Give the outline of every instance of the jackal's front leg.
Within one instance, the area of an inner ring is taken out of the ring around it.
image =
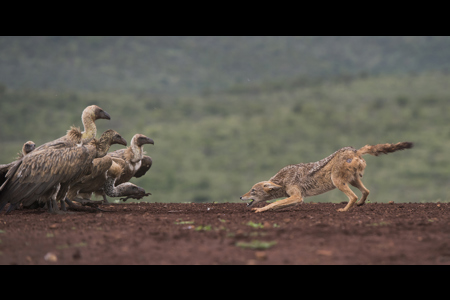
[[[347,205],[343,208],[338,209],[337,211],[341,212],[348,211],[355,203],[358,198],[353,191],[349,188],[348,183],[347,183],[340,178],[332,178],[333,182],[334,185],[340,190],[344,193],[346,194],[349,199],[349,201]]]
[[[302,198],[300,190],[296,187],[292,187],[287,189],[287,193],[290,197],[287,198],[282,200],[279,200],[261,208],[253,208],[252,210],[256,212],[263,212],[267,210],[277,210],[289,207],[303,202],[303,198]]]

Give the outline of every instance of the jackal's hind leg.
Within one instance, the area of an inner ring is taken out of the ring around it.
[[[357,188],[362,192],[362,196],[360,200],[355,204],[358,206],[360,206],[364,204],[370,192],[363,184],[360,178],[359,177],[355,177],[357,178],[349,184],[351,184]]]

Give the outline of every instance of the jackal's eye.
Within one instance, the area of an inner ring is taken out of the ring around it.
[[[252,188],[251,193],[254,193],[255,191],[255,189],[253,189]]]

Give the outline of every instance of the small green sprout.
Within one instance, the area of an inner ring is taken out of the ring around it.
[[[211,230],[211,225],[201,226],[202,225],[198,226],[194,229],[197,231],[198,231],[202,230],[207,231]]]
[[[179,225],[190,224],[194,224],[194,221],[180,221],[179,222],[175,222],[173,223]]]
[[[268,249],[276,244],[276,241],[266,242],[257,240],[253,240],[249,243],[245,242],[237,242],[235,245],[238,247],[249,249],[258,250],[264,250]]]
[[[251,221],[249,221],[246,225],[250,226],[254,228],[263,228],[264,226],[260,223],[255,223]]]

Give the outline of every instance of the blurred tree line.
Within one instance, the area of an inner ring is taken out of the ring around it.
[[[375,202],[407,202],[448,201],[450,172],[447,150],[450,146],[450,128],[448,124],[450,89],[450,75],[445,72],[423,72],[418,73],[377,75],[362,73],[308,78],[302,75],[285,80],[276,80],[237,84],[219,91],[194,94],[160,94],[139,90],[103,91],[12,88],[5,84],[0,89],[0,164],[12,161],[24,142],[32,140],[38,145],[64,135],[71,125],[81,126],[81,112],[88,105],[97,104],[111,115],[111,120],[98,120],[98,135],[109,128],[115,129],[129,141],[135,133],[141,133],[154,139],[156,145],[145,145],[144,150],[155,160],[152,168],[144,177],[132,180],[153,194],[146,199],[152,202],[239,202],[239,196],[248,191],[253,184],[269,178],[286,165],[320,160],[342,147],[351,146],[358,148],[367,144],[390,143],[413,141],[415,148],[379,157],[365,156],[368,165],[362,181],[371,192],[369,200]],[[337,190],[305,200],[332,202],[348,201],[346,196]],[[121,148],[114,144],[112,151]]]
[[[139,92],[162,95],[183,95],[223,91],[236,86],[251,83],[281,82],[298,78],[309,81],[332,76],[355,75],[365,71],[367,75],[396,74],[434,70],[448,71],[450,66],[450,37],[428,36],[368,36],[317,36],[298,37],[292,36],[148,36],[141,37],[125,36],[79,36],[2,36],[0,40],[0,83],[12,89],[24,88],[47,89],[62,91],[113,91]]]

